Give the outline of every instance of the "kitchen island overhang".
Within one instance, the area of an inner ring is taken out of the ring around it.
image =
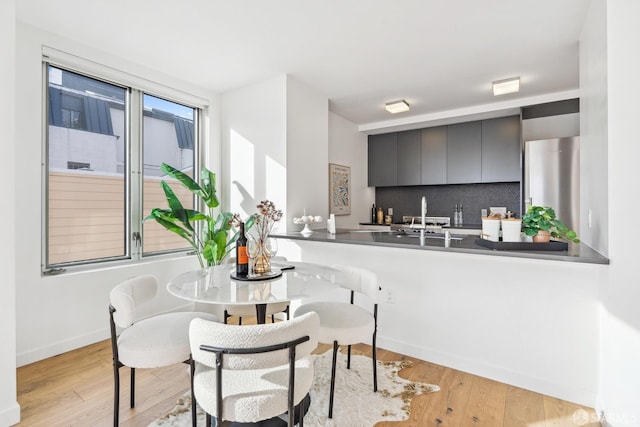
[[[400,233],[396,231],[382,231],[338,229],[335,234],[330,233],[325,229],[319,229],[310,234],[303,234],[299,232],[274,233],[270,236],[277,238],[334,243],[403,248],[410,249],[496,256],[571,262],[601,264],[609,264],[609,259],[583,243],[569,243],[567,251],[546,251],[500,250],[491,249],[475,243],[476,236],[455,236],[447,242],[443,236],[426,233],[424,239],[419,238],[418,233]]]

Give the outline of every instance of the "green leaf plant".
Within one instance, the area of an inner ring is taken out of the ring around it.
[[[576,243],[580,242],[575,231],[569,229],[560,219],[556,218],[555,212],[551,207],[543,206],[531,206],[522,217],[522,229],[527,236],[534,236],[540,231],[549,231],[551,236],[555,238],[563,238]]]
[[[219,203],[216,193],[216,175],[203,166],[199,184],[192,177],[163,162],[160,169],[168,176],[175,179],[199,199],[198,205],[201,211],[185,208],[166,181],[160,181],[168,204],[169,209],[154,208],[142,222],[152,219],[168,230],[184,238],[194,249],[201,267],[218,265],[222,263],[235,247],[235,243],[238,238],[238,233],[235,227],[240,221],[239,215],[228,212],[215,213]],[[249,230],[255,221],[255,214],[245,220],[245,230]]]

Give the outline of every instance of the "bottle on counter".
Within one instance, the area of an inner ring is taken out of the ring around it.
[[[249,269],[247,249],[247,239],[245,233],[245,226],[244,222],[240,222],[240,229],[238,234],[238,238],[236,242],[236,276],[241,277],[245,277],[248,275]]]
[[[463,225],[463,206],[461,203],[458,210],[458,225],[461,226]]]
[[[374,224],[376,223],[376,217],[377,219],[376,213],[376,209],[375,204],[372,204],[371,213],[371,223]]]
[[[456,204],[454,210],[453,221],[453,225],[455,226],[459,225],[459,211],[458,204]]]
[[[378,224],[383,224],[384,222],[384,215],[383,211],[381,207],[378,207],[377,210],[376,215],[376,219],[375,223]]]

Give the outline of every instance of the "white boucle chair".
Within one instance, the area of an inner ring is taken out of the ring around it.
[[[212,416],[216,417],[216,427],[226,422],[251,423],[268,420],[288,412],[288,426],[293,427],[295,419],[295,407],[299,405],[299,425],[303,426],[304,407],[303,400],[310,390],[313,380],[313,362],[309,354],[316,348],[319,319],[317,313],[308,314],[289,321],[270,324],[239,326],[216,323],[196,318],[191,322],[190,335],[192,358],[192,394],[206,414],[206,426],[210,427]]]
[[[350,303],[327,301],[306,303],[295,310],[294,318],[310,312],[315,312],[320,316],[319,342],[333,344],[333,355],[328,418],[332,418],[335,383],[337,352],[340,345],[348,345],[347,362],[347,368],[350,369],[351,349],[352,344],[363,343],[372,338],[373,379],[373,391],[377,393],[376,345],[378,297],[379,286],[376,274],[366,269],[351,266],[335,265],[333,267],[341,271],[343,275],[343,281],[339,286],[350,290]],[[373,304],[373,313],[358,305],[354,305],[354,296],[356,292],[369,298]]]
[[[143,275],[128,279],[115,286],[110,293],[110,302],[109,309],[115,385],[114,398],[114,427],[119,425],[119,401],[120,387],[119,368],[125,366],[130,367],[130,408],[135,407],[135,368],[156,368],[182,362],[190,364],[189,325],[194,318],[203,318],[212,321],[217,321],[216,315],[199,312],[175,312],[158,315],[140,320],[136,316],[136,311],[139,306],[150,301],[157,295],[158,279],[152,275]],[[118,336],[116,326],[123,329]],[[191,408],[195,414],[195,403]]]
[[[226,305],[224,309],[224,317],[223,322],[227,323],[229,317],[234,316],[238,317],[238,322],[241,326],[243,317],[256,317],[257,315],[255,305]],[[267,304],[266,312],[266,316],[270,316],[273,324],[275,321],[275,314],[282,313],[286,313],[286,319],[290,321],[290,301],[282,301],[284,302],[270,303]],[[277,256],[272,258],[272,262],[287,262],[287,257]],[[237,261],[235,257],[229,257],[225,262],[229,264],[233,264]]]

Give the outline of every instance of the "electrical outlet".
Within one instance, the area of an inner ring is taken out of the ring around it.
[[[390,287],[386,288],[383,288],[382,292],[383,292],[385,302],[391,304],[395,303],[395,297],[393,291]]]

